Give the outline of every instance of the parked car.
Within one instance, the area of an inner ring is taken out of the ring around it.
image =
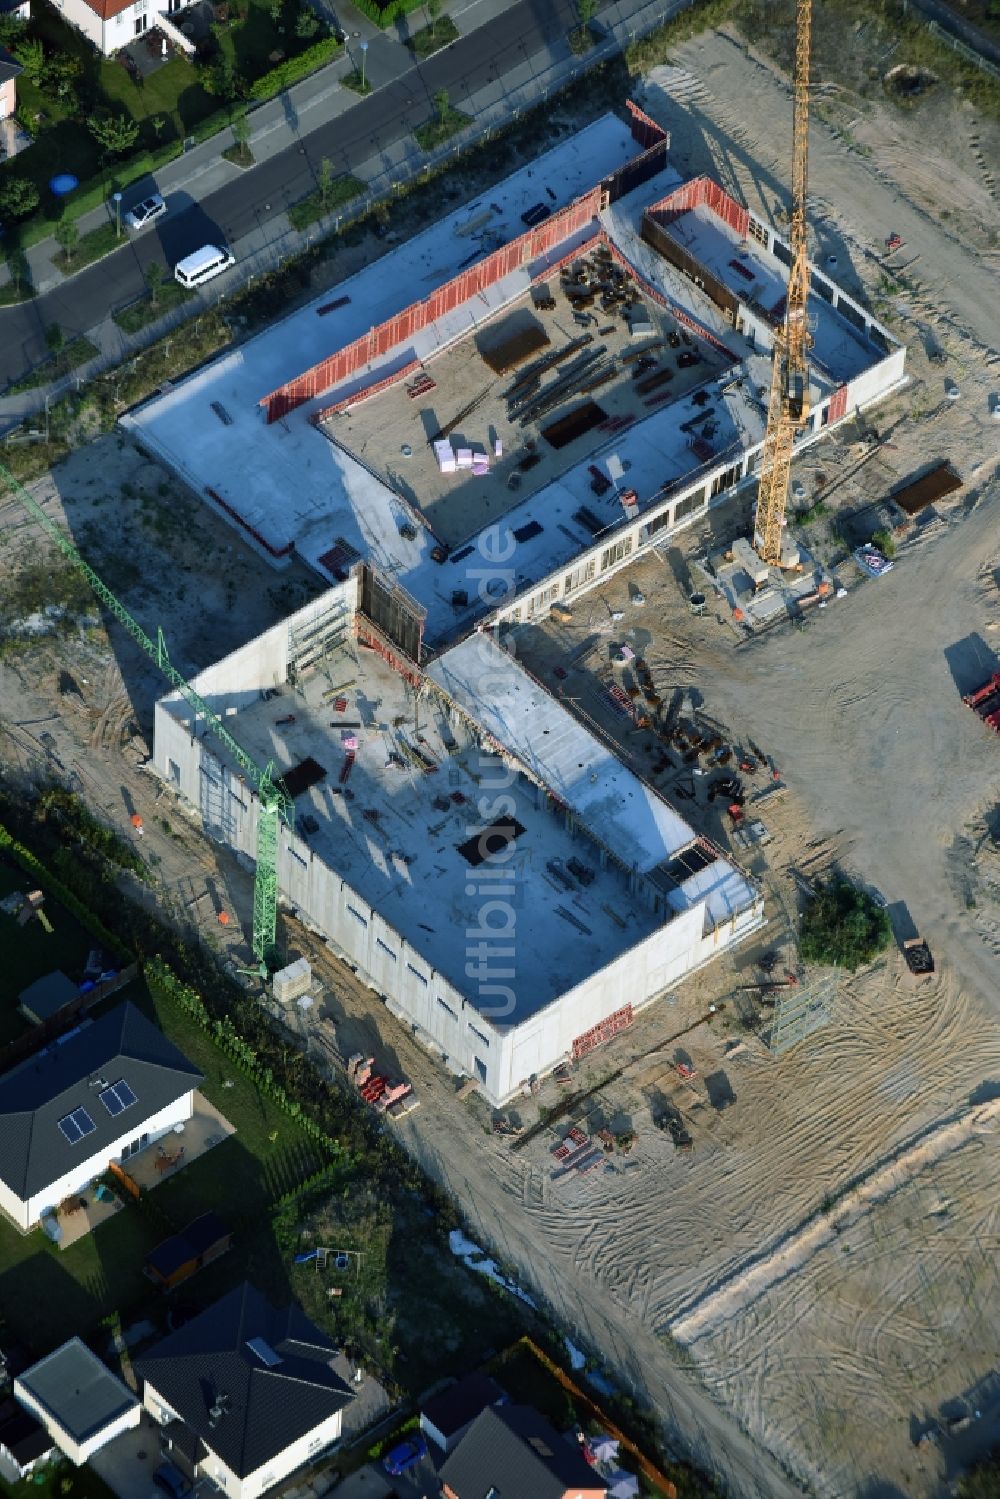
[[[158,194],[152,194],[124,214],[124,222],[131,231],[138,231],[162,216],[167,212],[167,206],[162,196]]]
[[[169,1499],[182,1499],[191,1492],[192,1484],[171,1462],[164,1462],[155,1470],[152,1480],[157,1489]]]
[[[398,1444],[383,1459],[383,1467],[390,1476],[401,1476],[419,1463],[427,1454],[428,1450],[424,1438],[418,1435],[413,1438]]]

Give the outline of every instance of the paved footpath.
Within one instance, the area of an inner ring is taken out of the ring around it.
[[[222,240],[231,246],[239,261],[233,272],[204,288],[200,300],[205,307],[333,228],[335,218],[300,235],[289,226],[287,207],[314,189],[320,160],[328,157],[337,173],[350,172],[368,184],[373,199],[414,174],[427,160],[416,146],[412,130],[433,115],[433,95],[441,88],[476,124],[437,153],[444,159],[484,127],[501,125],[640,33],[687,5],[690,0],[617,0],[598,14],[607,38],[582,60],[572,56],[566,38],[576,19],[575,0],[457,0],[449,9],[463,35],[426,62],[416,64],[404,42],[404,26],[384,35],[352,8],[338,10],[338,21],[348,29],[346,53],[329,66],[251,113],[251,146],[257,165],[242,171],[221,156],[234,141],[228,130],[195,147],[125,193],[125,207],[155,188],[168,199],[170,212],[147,231],[123,241],[121,250],[67,278],[52,263],[58,246],[50,239],[30,248],[28,259],[37,295],[32,301],[0,310],[0,387],[45,357],[44,328],[56,322],[68,338],[85,332],[101,351],[99,360],[78,374],[89,374],[147,345],[171,320],[128,339],[112,320],[111,313],[144,294],[146,270],[155,261],[168,268],[203,243]],[[0,430],[44,404],[45,390],[0,399]],[[368,42],[364,65],[374,91],[364,99],[342,85],[342,77],[361,64],[360,42]],[[80,218],[81,233],[106,222],[108,211],[103,205]],[[419,11],[409,22],[417,30],[424,19]],[[76,377],[47,392],[55,395]],[[175,323],[191,313],[176,312]]]

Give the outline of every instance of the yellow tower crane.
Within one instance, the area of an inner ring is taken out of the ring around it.
[[[780,567],[782,559],[782,537],[794,440],[809,417],[809,383],[807,355],[811,342],[806,319],[810,279],[807,238],[806,203],[808,172],[808,130],[812,0],[797,0],[794,78],[792,202],[790,245],[792,255],[783,328],[775,334],[774,359],[767,422],[759,479],[754,546],[764,563]]]

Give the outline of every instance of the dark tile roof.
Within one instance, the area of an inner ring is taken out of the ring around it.
[[[531,1495],[531,1499],[562,1499],[568,1490],[607,1491],[607,1485],[570,1442],[556,1431],[547,1420],[530,1406],[506,1406],[484,1410],[440,1469],[439,1477],[461,1499],[484,1499],[492,1485],[502,1497]]]
[[[421,1414],[447,1439],[459,1432],[486,1408],[503,1400],[504,1392],[490,1376],[480,1373],[473,1373],[430,1398],[422,1405]]]
[[[139,1134],[145,1121],[200,1085],[203,1076],[167,1037],[133,1005],[127,1001],[96,1021],[87,1022],[0,1077],[0,1177],[23,1202],[72,1171],[76,1163],[96,1155],[123,1138]],[[100,1089],[92,1084],[102,1078],[112,1085],[122,1079],[130,1086],[138,1101],[113,1117],[98,1096]],[[72,1145],[59,1128],[59,1120],[82,1106],[96,1128]]]
[[[14,1399],[8,1398],[0,1402],[0,1442],[22,1467],[49,1451],[54,1445],[52,1439],[42,1425]]]
[[[264,1466],[296,1440],[317,1427],[352,1399],[351,1391],[330,1364],[338,1350],[295,1304],[278,1312],[256,1288],[244,1283],[135,1361],[136,1371],[227,1466],[242,1478]],[[263,1340],[262,1356],[248,1345],[251,1339]],[[210,1412],[221,1405],[225,1412],[214,1419]]]

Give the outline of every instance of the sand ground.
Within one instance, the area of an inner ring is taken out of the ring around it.
[[[413,1079],[423,1104],[400,1128],[409,1147],[457,1197],[472,1231],[547,1303],[617,1382],[656,1408],[669,1441],[741,1495],[938,1493],[956,1464],[988,1444],[998,1405],[952,1442],[915,1445],[922,1421],[990,1375],[998,1345],[996,1103],[1000,1065],[996,835],[1000,779],[998,743],[960,703],[960,695],[996,665],[1000,531],[996,520],[997,236],[993,135],[963,104],[942,93],[903,118],[833,81],[813,130],[811,190],[817,253],[838,255],[837,276],[860,289],[910,347],[911,387],[874,415],[880,443],[862,447],[851,429],[809,451],[799,468],[809,496],[827,493],[833,517],[884,496],[895,481],[944,456],[956,463],[965,487],[911,535],[887,579],[864,582],[842,565],[848,596],[794,629],[739,646],[727,621],[688,616],[684,588],[697,555],[746,522],[728,510],[576,606],[571,624],[526,632],[518,643],[529,666],[612,734],[622,725],[602,708],[614,644],[629,630],[664,694],[684,687],[736,738],[754,738],[773,758],[790,790],[762,810],[773,840],[752,862],[766,889],[770,925],[754,944],[695,976],[580,1069],[572,1118],[634,1127],[636,1150],[585,1178],[561,1178],[550,1156],[560,1128],[544,1130],[518,1151],[493,1133],[481,1102],[454,1105],[454,1083],[350,974],[295,929],[292,944],[312,952],[329,990],[322,1012],[344,1051],[366,1044]],[[131,804],[144,814],[164,907],[243,962],[253,898],[248,874],[181,820],[139,768],[160,682],[131,647],[111,652],[96,614],[67,635],[46,634],[0,661],[2,755],[31,777],[47,766],[69,776],[110,820],[126,828]],[[302,574],[273,575],[165,474],[118,437],[85,446],[38,490],[149,629],[162,622],[178,665],[189,671],[223,654],[295,606],[316,585]],[[738,1025],[738,986],[753,982],[768,947],[792,964],[801,875],[813,879],[836,863],[884,891],[898,937],[922,931],[938,956],[938,976],[920,991],[908,987],[899,953],[837,984],[828,1025],[778,1059]],[[708,170],[768,215],[784,200],[791,112],[786,79],[733,36],[715,33],[687,44],[646,82],[644,104],[671,128],[674,158],[687,171]],[[6,507],[6,575],[39,553],[37,533]],[[684,1156],[651,1123],[667,1100],[679,1107],[695,1140]],[[721,840],[725,818],[700,795],[683,809]],[[826,519],[807,538],[835,566],[844,553]],[[519,1110],[528,1127],[561,1098],[551,1083]],[[632,735],[621,746],[650,775],[651,745]],[[698,1069],[693,1085],[681,1084],[672,1063],[680,1048]],[[903,234],[905,251],[886,266],[881,245],[890,229]],[[958,380],[962,400],[944,400],[944,376]],[[215,917],[223,906],[234,918],[224,934]],[[924,357],[940,345],[945,369]]]

